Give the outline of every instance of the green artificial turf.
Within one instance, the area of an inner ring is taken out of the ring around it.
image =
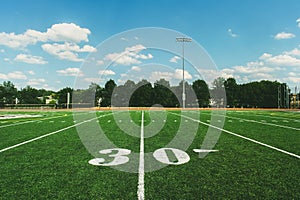
[[[219,151],[207,154],[203,159],[192,149],[200,149],[203,142],[209,131],[207,124],[212,124],[231,132],[295,154],[300,156],[299,112],[253,111],[229,111],[213,115],[226,114],[224,127],[221,118],[212,116],[212,111],[201,111],[200,115],[193,111],[144,111],[144,127],[145,175],[144,179],[145,199],[297,199],[300,195],[299,189],[300,159],[230,134],[223,131],[213,149]],[[31,112],[31,114],[42,114],[40,118],[17,119],[11,120],[0,120],[0,150],[43,135],[55,132],[55,134],[0,152],[0,199],[137,199],[141,125],[142,121],[142,111],[118,112],[114,113],[108,112]],[[90,165],[89,161],[95,158],[106,159],[102,163],[110,163],[115,159],[111,156],[119,152],[115,148],[130,150],[129,161],[121,165],[111,167]],[[172,164],[166,165],[153,156],[153,152],[166,147],[167,157]],[[178,158],[170,148],[174,148],[186,153],[191,160],[182,164],[177,163],[183,158]],[[85,137],[92,147],[87,147],[80,137]],[[103,154],[98,151],[114,148],[111,153]],[[198,120],[200,116],[202,124],[190,119]],[[97,145],[97,138],[104,143]],[[94,148],[92,154],[89,153],[89,148]],[[269,124],[274,124],[287,127],[280,127]],[[180,118],[180,115],[188,116]]]

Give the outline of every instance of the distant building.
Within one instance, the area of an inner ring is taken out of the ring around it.
[[[46,98],[46,104],[58,104],[58,99],[54,99],[52,96],[52,95],[48,96]]]
[[[290,97],[290,108],[299,109],[300,107],[300,100],[299,96],[300,98],[300,93],[296,94],[291,94]]]

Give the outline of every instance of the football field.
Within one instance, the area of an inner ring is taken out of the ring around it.
[[[1,111],[0,116],[17,116],[21,114],[27,114],[25,118],[0,118],[0,199],[298,199],[300,195],[300,112],[292,111],[258,110],[234,110],[220,111],[203,110],[199,111],[161,110],[133,110],[129,111],[26,111]]]

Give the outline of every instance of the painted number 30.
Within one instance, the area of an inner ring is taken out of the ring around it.
[[[109,149],[105,149],[98,152],[103,155],[107,155],[107,158],[95,158],[89,161],[89,164],[99,166],[114,166],[124,164],[128,162],[129,161],[129,157],[128,156],[131,152],[131,150],[119,148],[113,148]],[[165,164],[172,165],[178,165],[182,164],[187,163],[190,159],[189,155],[185,152],[181,150],[173,148],[159,148],[161,149],[157,149],[153,154],[153,157],[158,161]],[[173,153],[173,159],[170,159],[169,156],[172,155]]]

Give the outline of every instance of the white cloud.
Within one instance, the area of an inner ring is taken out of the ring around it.
[[[299,17],[296,21],[297,24],[300,29],[300,19]]]
[[[83,74],[79,68],[66,68],[68,69],[60,70],[55,71],[57,72],[59,76],[75,76],[75,77],[79,76],[83,76]]]
[[[174,74],[174,78],[178,79],[182,79],[183,77],[183,70],[181,69],[176,69]],[[184,70],[184,75],[186,80],[191,79],[192,79],[192,76],[188,71]]]
[[[286,39],[290,39],[295,37],[295,35],[291,33],[282,32],[275,35],[277,36],[273,37],[277,40]]]
[[[121,40],[125,41],[129,41],[127,38],[121,37]]]
[[[181,59],[179,56],[175,56],[171,58],[170,58],[169,62],[176,63],[177,63],[177,61]]]
[[[7,77],[9,78],[7,79],[11,79],[26,80],[27,78],[27,77],[23,72],[19,71],[13,71],[15,72],[8,73]]]
[[[35,75],[35,72],[32,70],[31,70],[27,72],[29,73],[27,74],[34,75]]]
[[[156,71],[152,72],[149,78],[149,81],[153,82],[158,80],[160,79],[164,79],[168,81],[171,81],[175,79],[178,80],[182,80],[183,76],[183,70],[181,69],[175,69],[174,72],[170,72]],[[189,80],[192,79],[192,75],[187,71],[185,69],[185,80]]]
[[[152,72],[149,78],[150,80],[148,81],[153,82],[154,82],[160,79],[164,79],[168,81],[171,81],[174,76],[174,73],[170,72],[169,72],[156,71]]]
[[[300,59],[298,59],[289,55],[285,54],[279,54],[281,55],[273,56],[268,57],[270,58],[265,58],[264,61],[267,64],[278,66],[289,66],[300,67]]]
[[[0,79],[7,80],[15,79],[16,80],[26,80],[27,78],[27,77],[23,72],[19,71],[13,71],[15,72],[11,72],[7,74],[4,74],[0,73]]]
[[[22,62],[32,64],[46,64],[49,63],[42,58],[43,57],[28,55],[30,54],[18,54],[14,60],[18,62]]]
[[[272,54],[267,53],[263,53],[263,55],[259,57],[260,60],[264,60],[268,59],[272,57]]]
[[[141,68],[137,66],[132,66],[131,70],[136,71],[141,71]]]
[[[147,48],[140,44],[137,45],[125,48],[125,50],[121,52],[116,52],[108,54],[105,56],[104,60],[116,63],[117,64],[128,66],[134,64],[139,64],[143,63],[138,59],[144,59],[144,60],[153,58],[153,55],[149,54],[148,55],[140,54],[139,52],[146,49]]]
[[[8,58],[7,58],[2,59],[6,62],[10,62],[12,61]]]
[[[42,85],[47,81],[45,79],[41,78],[37,79],[30,79],[27,83],[27,85],[34,86],[38,86]]]
[[[13,48],[21,49],[26,47],[29,45],[33,45],[39,42],[45,42],[49,41],[60,42],[73,42],[78,43],[83,41],[88,42],[88,35],[91,33],[89,29],[85,28],[81,28],[81,27],[73,23],[61,23],[59,24],[55,24],[48,28],[46,32],[42,32],[30,29],[25,32],[21,34],[9,33],[4,32],[0,33],[0,45],[4,45]]]
[[[79,58],[77,53],[80,52],[94,52],[98,51],[93,47],[88,45],[84,45],[81,49],[77,44],[73,43],[67,43],[61,44],[55,43],[53,44],[43,44],[42,47],[43,50],[52,55],[54,55],[61,59],[69,60],[72,61],[76,62],[80,62],[84,61],[83,59]]]
[[[294,56],[300,57],[300,50],[296,48],[290,51],[284,52],[284,54]]]
[[[277,68],[268,67],[264,66],[264,63],[262,62],[250,62],[245,65],[247,66],[234,66],[233,68],[236,73],[248,74],[261,73],[267,73],[274,72]]]
[[[233,33],[232,29],[229,28],[228,31],[227,31],[230,36],[234,38],[237,37],[238,37],[238,35],[234,33]]]
[[[101,75],[105,76],[110,75],[115,75],[116,73],[114,71],[110,70],[99,70],[98,74]]]
[[[99,65],[103,65],[104,63],[104,61],[103,60],[100,60],[96,61],[96,64]]]
[[[89,77],[83,79],[85,80],[83,81],[91,83],[93,82],[94,83],[98,83],[104,80],[104,79]]]
[[[0,52],[3,53],[6,51],[4,49],[0,49]]]
[[[290,77],[283,78],[283,81],[288,82],[294,83],[295,84],[299,84],[300,80],[300,79],[299,75],[298,77],[292,77],[294,76]]]
[[[4,74],[0,73],[0,79],[5,80],[7,80],[8,79],[6,74]]]
[[[73,23],[62,23],[58,24],[54,24],[50,29],[48,29],[46,33],[49,39],[56,42],[61,41],[66,41],[75,42],[77,43],[83,41],[88,42],[88,35],[91,33],[89,29],[85,28],[81,28],[81,27]]]

